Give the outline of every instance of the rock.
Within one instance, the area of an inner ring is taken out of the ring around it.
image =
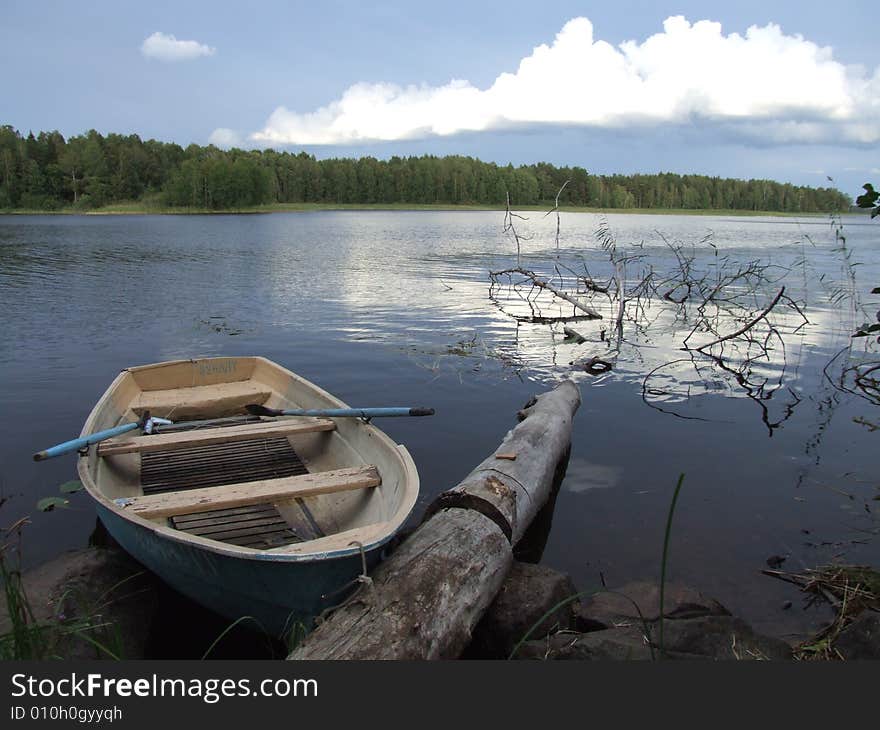
[[[710,615],[688,619],[668,619],[664,621],[664,648],[669,658],[690,658],[746,660],[764,659],[775,660],[792,659],[792,649],[785,641],[757,634],[744,620],[728,615]],[[655,646],[659,640],[657,625],[652,629]]]
[[[610,629],[581,634],[566,632],[557,633],[542,640],[534,640],[524,643],[514,658],[518,659],[561,660],[650,660],[655,657],[642,632],[634,627]]]
[[[845,628],[839,634],[833,644],[834,648],[847,660],[880,659],[880,613],[869,610],[864,610]]]
[[[520,648],[517,658],[546,659],[573,659],[648,660],[660,657],[659,636],[659,587],[650,581],[627,584],[618,590],[599,592],[575,608],[574,627],[580,634],[571,631],[558,633],[540,640],[529,641]],[[791,659],[792,648],[783,641],[758,634],[745,622],[733,616],[720,603],[682,584],[667,584],[664,598],[664,659]]]
[[[783,641],[757,634],[743,620],[730,616],[706,616],[692,619],[668,619],[664,621],[664,659],[753,660],[760,659],[783,660],[792,658],[792,648]],[[648,626],[652,642],[646,640],[644,630],[634,625],[585,633],[561,632],[545,638],[524,643],[515,655],[517,659],[594,660],[648,660],[661,658],[660,654],[657,622]]]
[[[576,589],[569,576],[546,567],[515,562],[500,590],[474,631],[471,643],[465,653],[466,658],[507,658],[512,650],[541,617],[557,604],[575,595]],[[532,634],[532,638],[540,638],[551,632],[571,628],[574,600],[554,611]]]
[[[22,586],[36,621],[46,627],[41,633],[43,650],[48,656],[38,658],[90,659],[118,657],[128,659],[143,658],[153,616],[156,610],[158,579],[120,549],[91,548],[63,554],[57,558],[23,574]],[[6,606],[0,607],[0,634],[8,632],[11,626]]]
[[[599,592],[575,607],[575,627],[582,631],[593,631],[621,626],[640,625],[642,621],[655,622],[660,614],[659,602],[660,596],[659,585],[644,581],[627,584],[616,590]],[[666,585],[664,599],[664,616],[668,618],[690,618],[702,616],[729,615],[729,611],[716,601],[685,585],[672,583]]]

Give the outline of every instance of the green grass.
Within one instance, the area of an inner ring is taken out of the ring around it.
[[[674,491],[669,510],[664,535],[663,549],[661,561],[660,594],[659,599],[658,638],[660,658],[663,658],[665,649],[664,638],[664,619],[665,605],[664,607],[666,576],[669,552],[669,547],[672,530],[672,523],[676,505],[683,482],[685,474],[681,472]]]
[[[106,606],[100,603],[107,594],[101,597],[96,605],[85,607],[68,591],[59,597],[56,605],[63,610],[70,610],[74,615],[69,618],[62,615],[55,615],[46,621],[38,619],[28,598],[23,584],[19,558],[20,532],[28,520],[22,519],[6,530],[0,548],[0,574],[7,611],[9,627],[4,633],[0,633],[0,660],[31,660],[64,659],[74,645],[88,644],[95,649],[96,656],[118,660],[122,658],[123,640],[116,625],[103,621],[100,612]],[[114,591],[118,584],[107,592]]]

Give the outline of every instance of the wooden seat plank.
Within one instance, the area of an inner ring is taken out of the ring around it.
[[[374,487],[382,484],[376,465],[361,466],[295,476],[193,489],[179,492],[170,492],[115,500],[116,505],[147,520],[204,510],[228,508],[269,501],[276,502],[303,497]]]
[[[100,443],[98,449],[98,456],[107,456],[138,452],[139,453],[171,450],[236,441],[256,440],[265,438],[334,430],[336,426],[332,420],[323,418],[312,418],[301,420],[284,420],[180,432],[142,436],[116,438]]]
[[[129,407],[140,416],[144,411],[150,410],[151,415],[179,420],[182,416],[219,411],[232,412],[250,403],[263,404],[271,397],[272,391],[262,384],[250,381],[238,381],[225,383],[161,390],[143,391],[136,396]]]

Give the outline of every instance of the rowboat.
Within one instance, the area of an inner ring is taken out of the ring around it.
[[[383,548],[402,526],[416,503],[420,478],[409,452],[364,418],[266,417],[249,415],[244,406],[262,405],[269,409],[334,409],[347,407],[339,399],[292,372],[260,356],[162,362],[123,370],[96,404],[83,426],[82,437],[150,416],[173,421],[150,435],[125,434],[82,449],[77,471],[106,528],[123,549],[181,593],[231,619],[250,616],[275,636],[310,623],[323,611],[341,602],[357,583],[357,577],[381,560]]]

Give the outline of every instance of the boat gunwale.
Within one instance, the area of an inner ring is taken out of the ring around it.
[[[133,524],[149,529],[159,537],[231,557],[272,562],[310,562],[347,557],[376,550],[391,540],[412,512],[419,494],[419,476],[411,456],[404,445],[395,443],[388,435],[371,423],[364,423],[364,427],[371,429],[372,434],[399,462],[403,493],[400,502],[392,516],[387,520],[354,528],[313,540],[296,543],[293,547],[297,552],[274,552],[232,545],[189,534],[130,513],[100,491],[90,472],[88,456],[79,456],[77,471],[87,492],[103,507]],[[87,417],[80,435],[87,436],[95,431],[94,423],[103,407],[129,372],[143,369],[226,359],[230,356],[175,360],[124,368],[111,383],[95,404]],[[237,359],[250,359],[261,362],[284,373],[293,382],[301,383],[339,408],[348,408],[347,404],[310,381],[279,364],[262,356],[231,356]],[[346,547],[306,552],[301,551],[304,546],[320,541],[332,542],[332,538],[343,537],[349,533],[353,539]],[[355,539],[358,533],[370,534],[379,525],[385,526],[378,535],[364,543]]]

